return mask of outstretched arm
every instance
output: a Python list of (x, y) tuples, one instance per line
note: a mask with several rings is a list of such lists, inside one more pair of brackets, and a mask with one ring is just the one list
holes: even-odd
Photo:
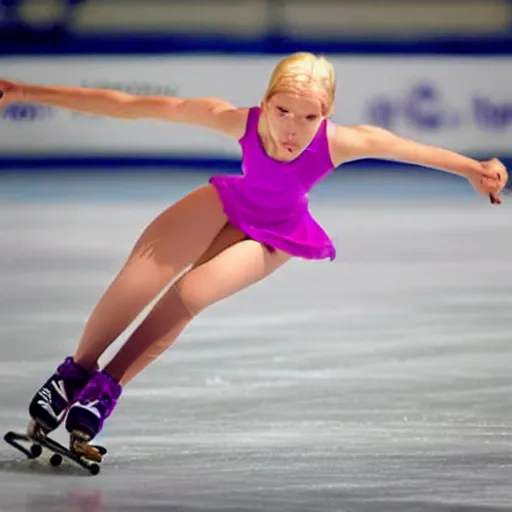
[(17, 83), (0, 79), (0, 92), (4, 92), (0, 102), (0, 108), (10, 102), (29, 102), (45, 104), (68, 109), (94, 115), (125, 119), (154, 119), (196, 125), (218, 131), (226, 135), (238, 138), (242, 136), (245, 126), (245, 117), (243, 111), (220, 99), (214, 98), (192, 98), (188, 99), (173, 97), (147, 96), (139, 96), (117, 91), (77, 87), (47, 86)]
[(508, 174), (506, 169), (500, 161), (495, 159), (485, 162), (481, 162), (465, 156), (453, 151), (403, 138), (387, 130), (374, 126), (361, 126), (347, 127), (337, 126), (333, 135), (331, 144), (333, 156), (339, 166), (341, 162), (366, 158), (376, 158), (414, 164), (441, 170), (466, 177), (477, 191), (491, 198), (492, 202), (500, 203), (499, 194), (508, 181)]

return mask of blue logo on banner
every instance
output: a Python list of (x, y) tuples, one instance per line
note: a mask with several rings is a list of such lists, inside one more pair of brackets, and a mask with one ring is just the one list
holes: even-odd
[(42, 121), (49, 119), (53, 116), (54, 109), (49, 106), (25, 103), (12, 103), (3, 110), (0, 113), (1, 118), (6, 120), (23, 122)]
[(405, 122), (417, 129), (427, 131), (435, 131), (443, 129), (456, 128), (464, 125), (473, 124), (481, 129), (498, 131), (508, 129), (512, 124), (512, 102), (496, 102), (481, 95), (469, 98), (466, 111), (459, 110), (445, 103), (439, 90), (432, 83), (425, 82), (416, 84), (402, 99), (394, 99), (386, 97), (377, 98), (370, 103), (368, 111), (371, 122), (385, 128), (391, 129), (400, 121)]

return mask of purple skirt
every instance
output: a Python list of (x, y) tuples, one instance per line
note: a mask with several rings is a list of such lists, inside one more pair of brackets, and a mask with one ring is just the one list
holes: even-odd
[(215, 188), (223, 205), (224, 211), (230, 223), (256, 241), (275, 249), (281, 250), (294, 256), (310, 260), (330, 259), (334, 260), (336, 256), (336, 249), (331, 239), (309, 212), (307, 200), (299, 203), (295, 202), (287, 207), (278, 199), (272, 204), (262, 206), (262, 200), (254, 201), (254, 197), (244, 191), (243, 181), (238, 176), (223, 175), (211, 177), (209, 181)]

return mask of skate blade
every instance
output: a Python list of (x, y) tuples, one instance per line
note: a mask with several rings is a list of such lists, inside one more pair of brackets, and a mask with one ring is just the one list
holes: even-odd
[(26, 430), (26, 434), (29, 438), (33, 439), (37, 439), (46, 437), (51, 431), (51, 429), (48, 429), (46, 426), (32, 418), (31, 418), (27, 426)]
[(76, 454), (88, 460), (99, 463), (103, 461), (103, 457), (100, 451), (97, 447), (83, 443), (77, 442), (72, 445), (71, 451)]
[(88, 460), (99, 463), (103, 461), (103, 455), (105, 454), (106, 450), (99, 446), (89, 444), (89, 437), (83, 433), (79, 431), (73, 431), (70, 436), (70, 450), (74, 453)]
[[(71, 436), (74, 440), (87, 444), (87, 448), (80, 446), (77, 453), (81, 455), (83, 453), (86, 459), (88, 454), (96, 460), (98, 456), (102, 457), (107, 454), (107, 450), (104, 446), (88, 443), (88, 437), (84, 434), (76, 430)], [(35, 443), (39, 440), (47, 438), (52, 431), (45, 425), (31, 418), (26, 430), (26, 437), (30, 439)]]
[[(43, 447), (53, 453), (49, 461), (52, 466), (60, 466), (64, 458), (77, 464), (88, 471), (93, 475), (97, 475), (100, 471), (101, 453), (106, 454), (106, 449), (101, 446), (93, 446), (89, 445), (92, 451), (87, 450), (87, 455), (77, 452), (65, 447), (48, 436), (35, 438), (31, 438), (27, 434), (10, 431), (4, 435), (4, 440), (13, 447), (24, 454), (29, 459), (36, 459), (41, 456)], [(28, 446), (23, 445), (28, 444)]]
[(8, 431), (4, 436), (4, 441), (25, 455), (29, 459), (36, 459), (42, 454), (42, 450), (41, 446), (28, 435), (20, 432)]

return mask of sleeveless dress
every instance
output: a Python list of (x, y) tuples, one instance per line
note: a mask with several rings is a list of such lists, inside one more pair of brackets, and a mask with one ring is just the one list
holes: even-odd
[(314, 185), (334, 169), (329, 150), (327, 134), (328, 120), (323, 121), (311, 142), (299, 156), (290, 162), (281, 162), (267, 156), (257, 130), (259, 117), (261, 112), (259, 106), (249, 109), (245, 133), (239, 141), (242, 151), (242, 175), (219, 175), (211, 177), (209, 181), (215, 188), (223, 205), (224, 211), (230, 223), (254, 240), (272, 248), (284, 251), (294, 256), (311, 260), (328, 258), (332, 261), (336, 256), (335, 247), (331, 239), (310, 213), (307, 195)]

